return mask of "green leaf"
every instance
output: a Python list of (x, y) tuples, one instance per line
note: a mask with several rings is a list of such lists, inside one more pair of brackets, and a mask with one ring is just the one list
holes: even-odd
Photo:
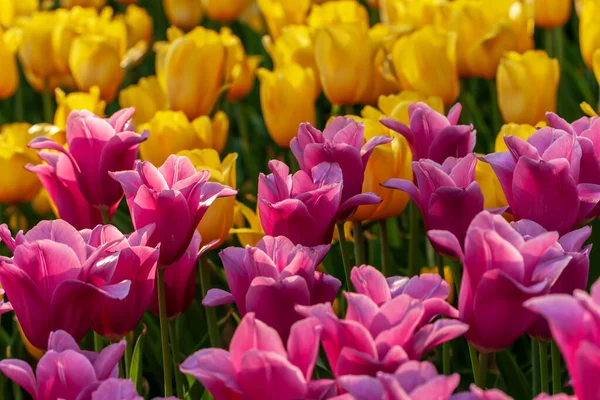
[(503, 350), (496, 353), (495, 357), (498, 368), (505, 384), (507, 388), (507, 393), (512, 396), (516, 400), (527, 400), (531, 399), (531, 389), (526, 378), (515, 359), (508, 350)]
[(142, 388), (142, 372), (143, 366), (142, 362), (143, 358), (143, 351), (146, 332), (145, 324), (144, 329), (138, 338), (136, 342), (129, 370), (130, 372), (130, 377), (134, 383), (136, 387), (137, 392), (141, 394)]

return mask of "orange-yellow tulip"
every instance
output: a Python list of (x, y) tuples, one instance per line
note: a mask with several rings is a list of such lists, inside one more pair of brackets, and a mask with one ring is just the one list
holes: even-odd
[[(495, 141), (494, 152), (500, 152), (509, 151), (504, 140), (504, 137), (512, 136), (516, 136), (524, 140), (526, 140), (536, 131), (536, 127), (531, 125), (525, 124), (508, 123), (502, 126), (501, 129), (497, 135)], [(540, 126), (539, 124), (536, 126)]]
[(216, 21), (227, 22), (231, 22), (237, 20), (241, 15), (249, 6), (252, 2), (252, 0), (201, 0), (202, 6), (208, 18)]
[(480, 186), (484, 199), (484, 208), (497, 208), (507, 206), (508, 204), (501, 185), (491, 166), (488, 163), (478, 160), (476, 165), (475, 180)]
[(381, 0), (379, 3), (379, 9), (382, 23), (406, 26), (412, 28), (420, 28), (427, 25), (432, 25), (438, 17), (441, 5), (447, 2), (444, 0)]
[(199, 24), (203, 16), (203, 11), (199, 0), (162, 0), (165, 14), (170, 24), (187, 31), (192, 29)]
[(589, 68), (593, 68), (593, 58), (595, 50), (600, 49), (600, 0), (585, 0), (583, 4), (580, 16), (579, 25), (579, 40), (582, 57)]
[(540, 27), (547, 28), (559, 27), (565, 25), (569, 18), (571, 13), (571, 6), (572, 0), (534, 0), (535, 6), (535, 24)]
[(277, 38), (281, 33), (283, 27), (289, 25), (300, 25), (304, 23), (311, 5), (310, 0), (257, 0), (258, 6), (266, 22), (270, 34), (273, 38)]
[(243, 247), (248, 246), (254, 247), (260, 240), (265, 235), (257, 213), (239, 201), (236, 200), (234, 210), (233, 227), (230, 231), (230, 234), (235, 234), (238, 240)]
[(161, 87), (156, 76), (149, 76), (140, 79), (137, 84), (131, 85), (119, 92), (119, 103), (122, 108), (130, 107), (134, 107), (136, 111), (132, 118), (133, 123), (136, 127), (151, 120), (158, 111), (167, 109), (167, 103), (166, 96)]
[(128, 48), (135, 46), (140, 40), (148, 44), (152, 42), (153, 30), (153, 24), (152, 19), (148, 13), (144, 8), (134, 5), (128, 5), (123, 18), (127, 28), (127, 36)]
[(96, 86), (92, 86), (88, 92), (74, 92), (67, 94), (61, 89), (56, 89), (55, 93), (56, 95), (57, 108), (54, 117), (54, 125), (63, 131), (66, 129), (66, 124), (67, 118), (72, 111), (77, 110), (88, 110), (99, 116), (104, 116), (104, 113), (106, 102), (100, 99), (100, 89)]
[(9, 36), (4, 33), (0, 27), (0, 71), (2, 71), (2, 77), (0, 80), (0, 99), (11, 97), (15, 92), (19, 84), (19, 78), (16, 60), (16, 50), (17, 44), (12, 41)]
[(3, 10), (0, 14), (0, 26), (7, 28), (11, 27), (16, 21), (20, 17), (28, 16), (39, 9), (40, 4), (40, 0), (0, 0), (0, 10)]
[(322, 5), (313, 5), (307, 20), (307, 24), (309, 28), (314, 29), (333, 26), (333, 25), (344, 24), (358, 25), (369, 29), (369, 18), (367, 10), (363, 5), (356, 1), (352, 0), (340, 0), (323, 3)]
[(227, 94), (228, 99), (233, 101), (245, 98), (253, 88), (256, 75), (255, 74), (262, 57), (260, 56), (247, 56), (241, 41), (229, 28), (222, 28), (220, 32), (226, 51), (226, 64), (225, 79), (231, 86)]

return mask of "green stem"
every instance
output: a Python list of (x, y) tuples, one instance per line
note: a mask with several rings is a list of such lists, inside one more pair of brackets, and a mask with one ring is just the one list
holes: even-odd
[(461, 282), (462, 278), (461, 267), (461, 261), (459, 260), (452, 260), (451, 265), (451, 270), (456, 292), (456, 299), (458, 299)]
[(378, 222), (380, 229), (381, 242), (380, 243), (382, 266), (382, 272), (384, 276), (388, 277), (392, 275), (392, 270), (390, 249), (387, 228), (387, 220), (379, 220)]
[(480, 388), (484, 389), (486, 386), (488, 366), (489, 361), (488, 360), (489, 354), (487, 353), (480, 353), (479, 356), (478, 370), (477, 371), (478, 379), (479, 383), (477, 384)]
[(443, 359), (442, 357), (443, 365), (443, 374), (448, 376), (451, 372), (451, 368), (450, 347), (450, 343), (449, 341), (442, 343), (442, 351)]
[(99, 207), (100, 212), (101, 212), (103, 223), (105, 225), (110, 224), (111, 220), (110, 215), (109, 217), (109, 212), (108, 208), (103, 206), (104, 207)]
[(165, 270), (162, 266), (157, 269), (157, 286), (158, 290), (159, 312), (161, 340), (164, 382), (164, 393), (165, 397), (172, 396), (172, 374), (171, 355), (169, 347), (169, 343), (168, 324), (166, 308), (165, 283)]
[(354, 241), (354, 245), (355, 263), (358, 267), (366, 263), (366, 253), (365, 249), (364, 236), (361, 222), (355, 220), (353, 223)]
[(242, 150), (244, 155), (245, 166), (250, 177), (254, 177), (258, 175), (257, 167), (258, 166), (251, 148), (249, 135), (248, 130), (247, 122), (243, 108), (242, 104), (238, 104), (233, 106), (235, 106), (237, 122), (237, 126), (239, 134), (240, 134)]
[(331, 117), (333, 117), (338, 116), (342, 114), (342, 107), (338, 105), (334, 104), (332, 104), (331, 111)]
[(177, 333), (176, 320), (172, 319), (174, 320), (169, 321), (169, 327), (170, 335), (172, 346), (173, 359), (175, 371), (174, 370), (176, 385), (176, 393), (178, 399), (182, 399), (184, 395), (185, 390), (183, 384), (182, 376), (179, 370), (179, 349), (178, 338)]
[(552, 29), (553, 39), (553, 43), (554, 57), (557, 58), (561, 67), (564, 59), (564, 46), (563, 27), (557, 27)]
[(551, 344), (552, 383), (553, 394), (557, 394), (562, 392), (561, 367), (561, 355), (559, 351), (558, 347), (555, 341), (552, 341)]
[(93, 334), (94, 342), (94, 351), (98, 353), (101, 352), (104, 346), (103, 347), (103, 342), (102, 338), (98, 333), (94, 332)]
[(14, 114), (15, 122), (24, 122), (24, 102), (23, 89), (23, 85), (18, 85), (14, 97)]
[(539, 341), (538, 344), (539, 344), (540, 366), (541, 393), (549, 393), (549, 381), (548, 358), (548, 343), (545, 341)]
[(344, 227), (344, 223), (338, 223), (337, 228), (339, 240), (340, 249), (342, 257), (346, 284), (346, 290), (350, 292), (350, 273), (351, 263), (349, 254), (348, 249), (348, 245), (346, 241)]
[(418, 237), (419, 227), (418, 208), (413, 200), (409, 205), (409, 220), (410, 228), (409, 237), (410, 241), (408, 259), (408, 275), (411, 276), (418, 275), (419, 270), (416, 259), (418, 248)]
[(539, 347), (536, 342), (535, 339), (531, 338), (531, 352), (532, 372), (533, 376), (532, 383), (532, 395), (533, 397), (537, 396), (540, 392), (541, 383), (540, 376), (540, 364)]
[(42, 100), (43, 112), (44, 122), (51, 123), (53, 122), (54, 115), (53, 106), (52, 94), (50, 89), (49, 82), (46, 82), (44, 90), (42, 94)]
[(436, 252), (435, 250), (429, 241), (430, 240), (426, 240), (425, 242), (426, 248), (426, 253), (427, 265), (430, 269), (436, 267), (436, 260), (437, 260), (436, 256)]
[[(494, 137), (491, 139), (495, 139), (495, 135), (498, 133), (501, 128), (502, 122), (502, 118), (500, 114), (497, 97), (497, 93), (496, 82), (495, 80), (488, 80), (489, 87), (490, 93), (490, 102), (492, 118), (492, 123), (491, 130)], [(494, 143), (494, 140), (491, 140), (491, 143)], [(493, 151), (493, 147), (491, 150)]]
[(131, 377), (131, 364), (133, 349), (133, 344), (135, 337), (131, 331), (130, 333), (126, 334), (125, 339), (126, 339), (125, 360), (125, 370), (126, 376), (129, 380)]
[(476, 385), (480, 387), (479, 377), (478, 373), (479, 367), (479, 362), (477, 356), (477, 351), (471, 343), (468, 343), (469, 354), (472, 368), (473, 377)]
[(553, 36), (553, 29), (545, 28), (547, 29), (543, 29), (543, 37), (544, 47), (547, 53), (550, 57), (555, 57), (554, 41)]
[[(211, 347), (216, 348), (221, 348), (221, 340), (218, 327), (216, 315), (216, 311), (214, 307), (204, 307), (206, 316)], [(200, 257), (199, 268), (200, 281), (203, 297), (205, 297), (210, 287), (210, 267), (205, 256)]]

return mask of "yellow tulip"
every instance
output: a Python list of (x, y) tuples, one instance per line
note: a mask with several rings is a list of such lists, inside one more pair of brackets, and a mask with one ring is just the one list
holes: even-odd
[(96, 86), (92, 86), (88, 92), (74, 92), (67, 94), (59, 88), (55, 90), (57, 107), (54, 117), (54, 125), (64, 131), (66, 128), (66, 123), (68, 115), (74, 110), (88, 110), (99, 116), (104, 116), (104, 111), (106, 104), (106, 102), (100, 99), (100, 89)]
[[(451, 304), (453, 303), (455, 294), (455, 286), (451, 268), (448, 266), (444, 266), (443, 271), (444, 269), (444, 279), (448, 284), (450, 289), (450, 293), (446, 301)], [(421, 273), (430, 273), (439, 274), (439, 270), (438, 265), (432, 268), (426, 267), (421, 268)]]
[(594, 53), (593, 58), (593, 71), (596, 79), (599, 84), (600, 82), (600, 49), (596, 49)]
[(239, 20), (244, 23), (257, 33), (262, 34), (266, 32), (265, 22), (260, 11), (256, 2), (252, 2), (250, 6), (241, 14)]
[(296, 136), (299, 124), (303, 122), (309, 122), (314, 125), (316, 120), (314, 104), (314, 77), (312, 69), (304, 68), (296, 64), (290, 63), (271, 71), (261, 68), (257, 72), (260, 83), (260, 93), (261, 107), (266, 125), (270, 136), (279, 146), (287, 148), (291, 139)]
[(365, 28), (369, 28), (369, 16), (366, 8), (358, 2), (353, 0), (341, 0), (328, 2), (321, 5), (315, 5), (313, 6), (307, 19), (307, 24), (309, 28), (314, 29), (326, 27), (339, 24), (351, 24), (355, 26), (361, 26)]
[(68, 61), (71, 48), (74, 40), (82, 34), (90, 31), (90, 27), (99, 23), (99, 19), (97, 10), (90, 8), (82, 8), (78, 6), (72, 9), (59, 20), (52, 31), (52, 55), (54, 61), (61, 73), (70, 73)]
[(499, 132), (496, 137), (494, 151), (497, 152), (501, 152), (508, 151), (508, 148), (505, 143), (504, 137), (512, 136), (516, 136), (524, 140), (526, 140), (537, 130), (536, 127), (544, 126), (546, 124), (539, 124), (534, 126), (527, 124), (523, 124), (509, 123), (502, 126)]
[(277, 38), (281, 34), (283, 26), (292, 25), (302, 25), (305, 21), (311, 5), (310, 0), (257, 0), (258, 6), (267, 24), (270, 34), (273, 38)]
[(41, 349), (39, 349), (32, 345), (26, 337), (20, 325), (21, 324), (17, 324), (20, 334), (22, 340), (26, 350), (34, 359), (39, 360), (40, 360), (45, 353), (45, 351)]
[(523, 54), (512, 52), (506, 53), (499, 65), (496, 83), (498, 95), (498, 104), (505, 122), (534, 124), (541, 120), (545, 119), (545, 112), (554, 112), (556, 108), (556, 96), (560, 74), (558, 61), (549, 57), (545, 51), (528, 51)]
[(420, 28), (427, 25), (432, 25), (436, 20), (437, 16), (440, 11), (440, 6), (447, 2), (444, 0), (381, 0), (379, 3), (379, 9), (382, 23), (407, 26), (413, 28)]
[(158, 65), (161, 61), (158, 55), (156, 68), (159, 80), (163, 74), (168, 102), (173, 110), (181, 110), (190, 118), (195, 118), (201, 115), (206, 115), (210, 113), (220, 92), (225, 72), (226, 52), (221, 37), (217, 32), (201, 27), (197, 27), (187, 34), (177, 38), (169, 44), (164, 56), (163, 65)]
[(43, 216), (54, 212), (55, 217), (59, 219), (58, 213), (54, 204), (50, 198), (48, 192), (43, 187), (31, 201), (31, 204), (33, 209), (38, 215)]
[(85, 7), (91, 7), (98, 8), (98, 9), (102, 7), (106, 4), (106, 0), (60, 0), (60, 6), (63, 8), (71, 8), (76, 6)]
[(225, 27), (221, 29), (220, 34), (224, 45), (226, 49), (225, 79), (227, 83), (231, 85), (227, 95), (228, 99), (233, 101), (245, 98), (253, 88), (255, 79), (255, 72), (263, 57), (257, 56), (247, 56), (242, 43), (240, 39), (232, 33), (231, 29)]
[(202, 6), (207, 16), (213, 20), (223, 22), (231, 22), (237, 20), (241, 15), (249, 6), (253, 0), (201, 0)]
[(579, 40), (582, 57), (589, 68), (593, 68), (593, 58), (595, 50), (600, 48), (600, 0), (585, 0), (583, 4), (579, 22)]
[(450, 105), (457, 99), (460, 89), (456, 61), (456, 36), (451, 33), (429, 26), (420, 29), (407, 36), (400, 37), (393, 45), (391, 56), (392, 65), (402, 90), (409, 90), (419, 92), (426, 96), (436, 96), (441, 98), (446, 106)]
[(408, 91), (403, 91), (397, 94), (385, 96), (380, 96), (378, 102), (378, 107), (386, 116), (391, 117), (407, 125), (410, 124), (408, 109), (410, 105), (415, 102), (425, 102), (432, 108), (442, 114), (444, 113), (444, 105), (441, 98), (434, 96), (425, 96), (416, 92)]
[(190, 30), (198, 25), (202, 19), (203, 15), (203, 11), (199, 0), (162, 0), (165, 14), (170, 24), (185, 30)]
[(257, 212), (256, 213), (244, 204), (236, 200), (234, 210), (233, 227), (230, 231), (230, 234), (235, 234), (238, 240), (243, 247), (250, 246), (254, 247), (265, 235)]
[(40, 5), (40, 0), (0, 0), (0, 10), (3, 10), (0, 14), (0, 26), (7, 28), (13, 25), (18, 17), (22, 17), (27, 16), (38, 10)]
[(119, 103), (122, 108), (129, 107), (134, 107), (136, 111), (132, 118), (133, 122), (136, 127), (151, 120), (158, 110), (167, 110), (167, 105), (166, 96), (161, 87), (156, 76), (149, 76), (140, 79), (137, 84), (131, 85), (119, 92)]
[(219, 153), (223, 152), (227, 143), (229, 128), (229, 121), (226, 113), (222, 111), (218, 111), (213, 115), (212, 119), (207, 116), (202, 116), (192, 121), (195, 130), (201, 140), (200, 148), (210, 148), (214, 149)]
[(0, 99), (4, 99), (10, 97), (15, 93), (19, 83), (19, 77), (15, 55), (17, 46), (11, 38), (3, 32), (0, 27), (0, 71), (2, 71), (2, 77), (0, 81)]
[(150, 44), (152, 42), (153, 32), (153, 24), (152, 19), (148, 13), (144, 8), (134, 5), (128, 5), (123, 18), (127, 28), (127, 36), (128, 48), (130, 48), (140, 41)]
[[(227, 239), (230, 230), (233, 224), (235, 202), (235, 196), (217, 199), (211, 206), (202, 219), (197, 229), (202, 238), (202, 245), (205, 245), (215, 240), (220, 244)], [(179, 152), (178, 155), (188, 157), (195, 166), (197, 170), (208, 170), (210, 173), (210, 181), (215, 182), (236, 188), (236, 162), (238, 155), (237, 153), (230, 153), (221, 162), (218, 152), (212, 149), (193, 150)]]
[(488, 163), (478, 160), (476, 165), (475, 180), (480, 186), (484, 199), (484, 208), (496, 208), (503, 207), (508, 205), (504, 192), (497, 177), (492, 168)]
[(547, 28), (559, 27), (565, 25), (569, 18), (571, 13), (571, 6), (572, 0), (534, 0), (535, 6), (535, 24), (540, 27)]

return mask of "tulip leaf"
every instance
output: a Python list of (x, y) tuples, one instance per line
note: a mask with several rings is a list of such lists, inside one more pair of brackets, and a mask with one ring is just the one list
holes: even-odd
[(146, 329), (144, 328), (143, 332), (138, 338), (136, 342), (131, 361), (131, 364), (129, 369), (130, 373), (130, 377), (136, 386), (137, 393), (141, 393), (142, 387), (142, 371), (143, 367), (142, 363), (143, 357), (143, 352), (145, 337), (145, 333)]
[(531, 390), (527, 380), (517, 362), (508, 350), (503, 350), (496, 353), (495, 357), (497, 366), (505, 384), (506, 384), (506, 392), (516, 400), (526, 400), (531, 399)]

